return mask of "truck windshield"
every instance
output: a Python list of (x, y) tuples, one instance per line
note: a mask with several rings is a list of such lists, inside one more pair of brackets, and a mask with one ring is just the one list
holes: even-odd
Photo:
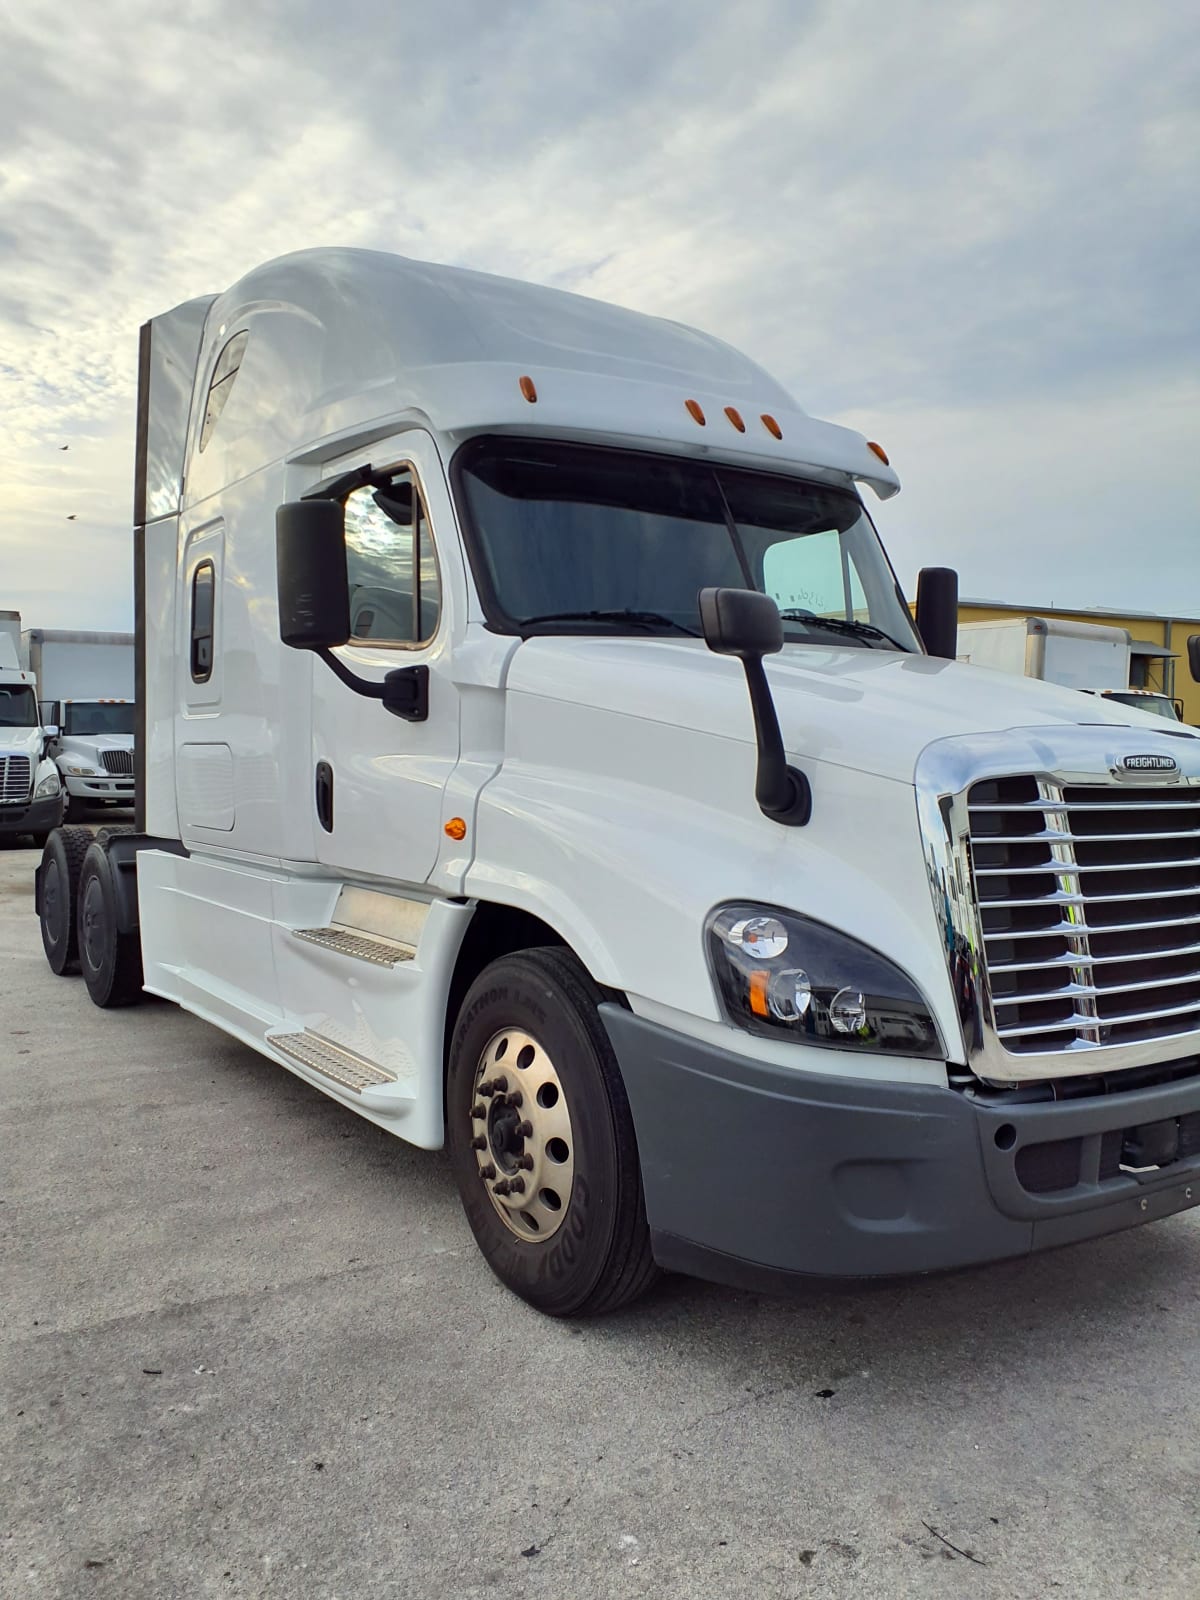
[(1106, 693), (1106, 698), (1150, 714), (1156, 715), (1169, 720), (1178, 721), (1179, 717), (1177, 709), (1173, 701), (1163, 696), (1150, 695), (1126, 694), (1116, 691)]
[(39, 722), (34, 694), (29, 686), (0, 686), (0, 727), (13, 727), (24, 728), (37, 727)]
[(467, 445), (456, 463), (456, 479), (477, 578), (490, 624), (508, 633), (625, 632), (700, 633), (697, 593), (706, 585), (751, 588), (772, 595), (781, 609), (787, 641), (920, 652), (913, 624), (872, 524), (855, 493), (794, 478), (614, 449), (492, 437)]
[(134, 733), (135, 706), (130, 702), (110, 703), (68, 702), (63, 707), (62, 734), (80, 736), (130, 735)]

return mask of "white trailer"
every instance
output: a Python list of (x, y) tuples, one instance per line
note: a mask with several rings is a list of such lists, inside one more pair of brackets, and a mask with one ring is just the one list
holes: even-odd
[(65, 803), (71, 812), (93, 805), (132, 805), (134, 801), (135, 661), (134, 636), (129, 633), (32, 629), (21, 634), (22, 663), (37, 676), (40, 713), (44, 723), (59, 729), (51, 748), (63, 782)]
[(51, 731), (43, 728), (38, 715), (35, 677), (22, 667), (19, 656), (20, 614), (12, 610), (0, 612), (0, 839), (28, 834), (39, 848), (44, 847), (52, 831), (63, 821), (63, 800), (58, 772), (46, 749)]
[(1095, 692), (1129, 689), (1132, 638), (1126, 629), (1062, 619), (1028, 616), (1002, 620), (967, 623), (959, 626), (958, 659), (974, 665), (1013, 673), (1070, 688)]
[(221, 295), (188, 302), (143, 327), (140, 364), (135, 562), (140, 768), (137, 833), (90, 840), (68, 827), (52, 835), (38, 873), (37, 905), (53, 970), (80, 967), (97, 1005), (131, 1003), (145, 990), (179, 1003), (404, 1140), (448, 1147), (470, 1227), (500, 1280), (550, 1314), (599, 1312), (633, 1299), (665, 1267), (767, 1288), (807, 1274), (891, 1275), (1013, 1256), (1171, 1214), (1200, 1200), (1200, 738), (1151, 726), (1124, 707), (955, 663), (956, 580), (941, 568), (921, 575), (915, 629), (861, 495), (892, 496), (899, 480), (878, 445), (807, 415), (756, 364), (696, 331), (543, 288), (367, 252), (319, 249), (266, 264)]

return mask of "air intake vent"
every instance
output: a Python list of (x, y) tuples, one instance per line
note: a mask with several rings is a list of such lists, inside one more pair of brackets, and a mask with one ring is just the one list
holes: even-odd
[(1028, 776), (978, 782), (969, 791), (972, 865), (981, 918), (995, 1026), (1002, 1045), (1011, 1053), (1035, 1053), (1160, 1039), (1200, 1029), (1200, 789), (1061, 786)]

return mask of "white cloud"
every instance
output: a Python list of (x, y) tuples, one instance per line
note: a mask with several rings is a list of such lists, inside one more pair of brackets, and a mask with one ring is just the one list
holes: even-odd
[[(252, 8), (211, 0), (172, 10), (132, 0), (73, 15), (36, 0), (9, 21), (0, 56), (0, 475), (0, 599), (42, 625), (127, 625), (136, 329), (148, 314), (227, 285), (256, 262), (308, 244), (359, 243), (555, 283), (697, 324), (744, 347), (818, 413), (859, 421), (896, 451), (907, 492), (880, 517), (906, 581), (920, 561), (959, 560), (967, 588), (1011, 596), (1199, 607), (1185, 381), (1196, 347), (1194, 170), (1200, 150), (1194, 29), (1174, 0), (1036, 5), (1028, 0), (798, 5), (792, 0), (511, 5), (455, 0), (419, 10), (368, 0)], [(1155, 534), (1157, 561), (1129, 542), (1131, 520)]]

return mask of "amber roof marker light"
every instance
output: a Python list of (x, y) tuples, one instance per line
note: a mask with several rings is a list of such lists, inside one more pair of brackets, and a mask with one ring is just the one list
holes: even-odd
[(875, 454), (885, 466), (890, 464), (888, 455), (881, 445), (873, 441), (868, 441), (867, 448)]
[(745, 433), (745, 424), (740, 414), (734, 406), (726, 406), (724, 409), (724, 414), (736, 430), (740, 433)]
[(704, 412), (699, 403), (693, 399), (688, 399), (685, 403), (686, 409), (699, 426), (706, 426), (706, 420)]
[(781, 427), (775, 418), (768, 414), (762, 414), (761, 419), (764, 426), (771, 435), (778, 440), (782, 440), (783, 437)]
[(519, 379), (519, 388), (526, 401), (532, 404), (537, 402), (538, 397), (536, 386), (532, 378), (523, 374)]

